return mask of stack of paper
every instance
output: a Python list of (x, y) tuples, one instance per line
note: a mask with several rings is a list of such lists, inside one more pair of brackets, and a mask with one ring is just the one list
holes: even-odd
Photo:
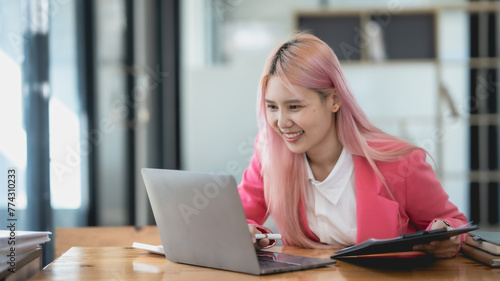
[(134, 241), (132, 247), (134, 248), (143, 249), (148, 251), (151, 253), (162, 255), (166, 255), (164, 253), (163, 247), (162, 245), (158, 245), (158, 246), (146, 244), (135, 242)]
[(37, 249), (43, 243), (50, 241), (49, 234), (50, 236), (51, 232), (25, 231), (18, 231), (0, 230), (0, 275), (4, 276), (10, 273), (14, 273), (19, 270), (19, 265), (24, 263), (22, 261)]
[(477, 231), (473, 231), (468, 234), (465, 241), (462, 245), (462, 252), (467, 256), (475, 260), (485, 264), (492, 267), (500, 267), (500, 232)]

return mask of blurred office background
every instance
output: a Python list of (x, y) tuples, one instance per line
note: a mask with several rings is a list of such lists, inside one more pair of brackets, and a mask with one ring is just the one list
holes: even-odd
[[(54, 231), (58, 227), (136, 225), (154, 224), (140, 173), (142, 167), (179, 169), (231, 173), (239, 181), (253, 153), (253, 143), (257, 133), (256, 112), (256, 91), (265, 60), (272, 49), (286, 40), (295, 29), (309, 30), (331, 44), (340, 59), (347, 79), (359, 103), (374, 123), (384, 130), (425, 148), (434, 158), (436, 172), (451, 199), (470, 219), (485, 229), (499, 229), (499, 147), (500, 27), (500, 1), (431, 0), (314, 0), (275, 1), (253, 0), (0, 0), (0, 169), (4, 174), (0, 198), (0, 218), (3, 225), (8, 221), (7, 168), (17, 169), (16, 207), (17, 229)], [(53, 258), (53, 247), (48, 243), (45, 263)]]

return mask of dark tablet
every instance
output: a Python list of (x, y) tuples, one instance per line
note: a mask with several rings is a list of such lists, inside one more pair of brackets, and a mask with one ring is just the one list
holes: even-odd
[(388, 239), (370, 239), (362, 243), (349, 247), (348, 247), (336, 252), (330, 258), (334, 258), (346, 256), (367, 255), (372, 254), (389, 253), (413, 251), (413, 245), (427, 244), (433, 241), (445, 240), (457, 235), (478, 229), (478, 227), (474, 225), (469, 227), (465, 227), (448, 230), (445, 228), (428, 231), (423, 231), (411, 234), (399, 236), (399, 237)]

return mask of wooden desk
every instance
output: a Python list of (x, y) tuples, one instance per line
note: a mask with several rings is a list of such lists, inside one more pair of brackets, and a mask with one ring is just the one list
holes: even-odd
[[(258, 276), (174, 263), (168, 261), (163, 256), (151, 254), (143, 250), (130, 248), (116, 247), (74, 247), (60, 257), (36, 275), (31, 280), (137, 280), (258, 280), (262, 279), (271, 280), (368, 280), (404, 280), (408, 279), (417, 280), (500, 280), (500, 268), (494, 269), (485, 266), (460, 256), (453, 259), (434, 261), (431, 265), (409, 269), (376, 269), (339, 261), (334, 265), (318, 269), (262, 276)], [(312, 250), (284, 247), (275, 247), (274, 251), (321, 258), (329, 258), (331, 251), (327, 250)]]

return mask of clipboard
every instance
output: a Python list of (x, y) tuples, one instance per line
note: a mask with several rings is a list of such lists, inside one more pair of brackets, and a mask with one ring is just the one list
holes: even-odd
[(474, 224), (470, 226), (447, 230), (446, 228), (428, 231), (422, 231), (389, 239), (370, 239), (362, 243), (337, 251), (331, 258), (336, 259), (341, 259), (350, 256), (358, 256), (378, 254), (389, 253), (408, 252), (413, 251), (413, 245), (427, 244), (433, 241), (438, 241), (445, 240), (457, 235), (478, 229)]

